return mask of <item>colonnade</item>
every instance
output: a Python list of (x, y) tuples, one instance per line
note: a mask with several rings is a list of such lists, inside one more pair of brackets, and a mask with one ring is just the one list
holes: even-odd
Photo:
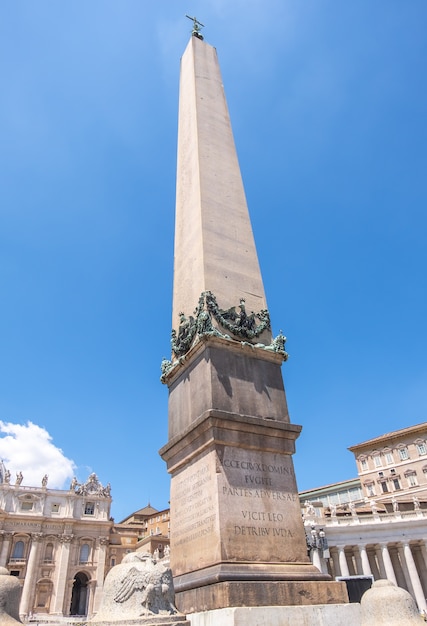
[(390, 543), (385, 542), (369, 544), (361, 542), (355, 545), (339, 544), (329, 547), (330, 559), (322, 559), (317, 550), (313, 550), (313, 563), (322, 570), (326, 568), (333, 577), (346, 577), (360, 575), (371, 576), (375, 579), (387, 578), (398, 586), (407, 590), (415, 599), (420, 611), (427, 611), (427, 541), (422, 540), (413, 542), (403, 540)]

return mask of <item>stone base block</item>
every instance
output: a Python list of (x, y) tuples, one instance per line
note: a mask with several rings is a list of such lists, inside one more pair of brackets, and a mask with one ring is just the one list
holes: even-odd
[(104, 626), (190, 626), (190, 623), (184, 615), (154, 615), (150, 616), (143, 616), (138, 619), (116, 619), (97, 621), (92, 621), (88, 623), (89, 625)]
[(361, 626), (361, 615), (360, 604), (354, 603), (352, 604), (328, 604), (328, 605), (268, 607), (227, 608), (197, 613), (188, 616), (192, 626), (315, 626)]
[(210, 611), (230, 607), (289, 607), (305, 605), (323, 605), (348, 603), (348, 596), (345, 583), (328, 581), (225, 581), (176, 593), (175, 598), (176, 606), (181, 613), (186, 614), (203, 611)]

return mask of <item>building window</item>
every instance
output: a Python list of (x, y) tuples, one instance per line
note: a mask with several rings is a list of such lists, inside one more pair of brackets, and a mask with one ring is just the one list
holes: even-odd
[(58, 503), (53, 503), (51, 506), (51, 512), (54, 513), (58, 513), (60, 508), (60, 504)]
[(115, 558), (111, 558), (111, 567), (114, 567), (116, 564), (116, 560)]
[(400, 490), (401, 488), (399, 479), (395, 478), (393, 480), (393, 485), (395, 490)]
[(54, 547), (52, 543), (48, 543), (46, 546), (44, 560), (44, 562), (48, 562), (48, 563), (53, 561), (53, 549)]
[(379, 477), (384, 477), (384, 473), (385, 472), (382, 471), (378, 472)]
[(381, 467), (382, 465), (382, 461), (380, 455), (377, 455), (373, 457), (374, 459), (374, 463), (376, 467)]
[(408, 449), (405, 447), (401, 447), (403, 448), (399, 448), (399, 455), (401, 460), (408, 460), (409, 458)]
[(26, 511), (31, 511), (33, 508), (34, 503), (31, 501), (22, 501), (21, 504), (21, 510)]
[(86, 515), (94, 515), (95, 509), (95, 503), (93, 502), (88, 502), (85, 504), (84, 513)]
[(83, 544), (80, 549), (80, 553), (79, 560), (80, 563), (87, 563), (89, 560), (90, 548), (89, 544)]
[(379, 484), (381, 484), (381, 488), (383, 493), (387, 493), (389, 491), (388, 489), (387, 482), (385, 481), (383, 481)]
[(375, 493), (374, 485), (372, 484), (368, 484), (370, 485), (366, 485), (368, 493), (368, 496), (373, 496), (377, 495)]
[(12, 557), (14, 559), (23, 559), (24, 557), (24, 542), (22, 541), (17, 541), (14, 546)]
[(392, 454), (391, 452), (387, 452), (385, 455), (385, 459), (387, 464), (392, 464), (394, 463), (394, 459)]
[(407, 480), (410, 487), (417, 486), (418, 482), (416, 472), (415, 470), (407, 470), (404, 475)]
[(20, 570), (11, 570), (10, 573), (11, 576), (19, 577), (20, 575)]
[(427, 454), (427, 450), (426, 445), (425, 443), (418, 443), (417, 446), (417, 448), (419, 455), (425, 455)]
[(415, 473), (407, 476), (408, 483), (409, 487), (414, 487), (418, 485), (416, 474)]
[(360, 462), (361, 469), (362, 471), (366, 471), (368, 468), (368, 464), (366, 459), (361, 459)]
[(394, 475), (395, 475), (396, 471), (395, 468), (391, 468), (390, 471), (391, 474)]
[(48, 583), (44, 583), (39, 585), (37, 592), (37, 597), (36, 606), (39, 608), (48, 608), (52, 589), (52, 585)]

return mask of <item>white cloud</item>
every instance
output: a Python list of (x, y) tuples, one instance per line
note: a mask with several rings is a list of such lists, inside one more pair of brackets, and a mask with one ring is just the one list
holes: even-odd
[(0, 457), (11, 474), (11, 480), (13, 484), (17, 472), (22, 471), (23, 477), (22, 485), (31, 486), (40, 486), (42, 478), (46, 473), (49, 477), (48, 488), (63, 488), (64, 484), (74, 475), (76, 467), (73, 461), (65, 456), (60, 448), (56, 447), (52, 442), (52, 437), (45, 429), (30, 422), (24, 425), (4, 422), (0, 421)]

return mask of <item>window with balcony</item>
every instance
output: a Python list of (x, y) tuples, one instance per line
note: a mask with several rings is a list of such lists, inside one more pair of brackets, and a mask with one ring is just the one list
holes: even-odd
[(25, 545), (23, 541), (17, 541), (14, 546), (12, 554), (12, 558), (15, 559), (23, 559), (24, 557), (24, 551)]

